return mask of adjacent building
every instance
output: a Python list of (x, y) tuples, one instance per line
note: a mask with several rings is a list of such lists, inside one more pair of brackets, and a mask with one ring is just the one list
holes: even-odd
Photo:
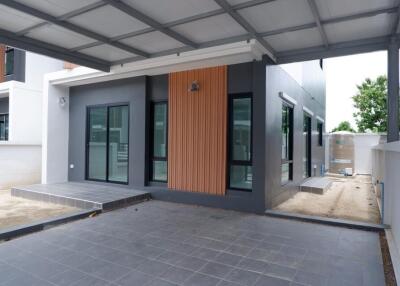
[(43, 78), (44, 74), (63, 69), (63, 62), (43, 56), (13, 48), (5, 45), (0, 45), (0, 156), (2, 166), (0, 172), (0, 190), (15, 185), (40, 182), (41, 168), (42, 108)]
[(167, 57), (151, 61), (149, 68), (142, 65), (139, 70), (135, 64), (119, 67), (108, 73), (101, 72), (81, 67), (47, 75), (46, 80), (44, 113), (43, 162), (42, 183), (50, 183), (72, 181), (112, 184), (151, 191), (153, 198), (255, 212), (261, 212), (287, 199), (297, 191), (300, 183), (308, 177), (321, 175), (324, 169), (324, 151), (325, 83), (322, 62), (316, 61), (280, 66), (271, 64), (257, 52), (257, 43), (241, 43), (241, 53), (213, 59), (215, 53), (213, 49), (203, 56), (206, 60), (199, 60), (197, 55), (175, 58), (175, 64)]

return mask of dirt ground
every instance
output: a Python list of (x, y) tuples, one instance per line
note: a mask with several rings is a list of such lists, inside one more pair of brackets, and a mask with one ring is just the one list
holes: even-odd
[(0, 190), (0, 230), (6, 228), (29, 223), (36, 221), (66, 214), (72, 212), (77, 211), (78, 209), (71, 207), (54, 204), (35, 201), (16, 197), (12, 197), (9, 190)]
[(330, 188), (322, 195), (304, 192), (299, 192), (293, 197), (275, 208), (277, 210), (302, 214), (344, 219), (374, 223), (380, 223), (380, 215), (378, 206), (371, 182), (370, 176), (358, 175), (353, 178), (337, 177), (329, 177), (333, 182)]

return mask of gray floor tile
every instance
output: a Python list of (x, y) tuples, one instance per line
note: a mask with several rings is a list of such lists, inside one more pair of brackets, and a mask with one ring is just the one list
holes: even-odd
[(154, 277), (150, 275), (145, 274), (145, 273), (134, 270), (123, 276), (123, 277), (115, 282), (117, 285), (124, 286), (143, 285), (144, 285), (154, 279)]
[(226, 280), (237, 283), (241, 285), (248, 286), (254, 285), (256, 281), (260, 278), (261, 274), (241, 269), (236, 268), (228, 274), (225, 278)]
[(53, 286), (55, 285), (51, 283), (44, 280), (42, 280), (30, 274), (26, 273), (20, 273), (22, 274), (8, 281), (1, 284), (0, 285), (5, 286)]
[(167, 252), (163, 252), (160, 256), (156, 257), (156, 260), (170, 264), (174, 264), (185, 257), (185, 255), (177, 252), (171, 251), (165, 251)]
[(202, 274), (198, 273), (196, 273), (183, 283), (184, 286), (216, 286), (220, 281), (220, 279)]
[(180, 284), (187, 280), (190, 277), (194, 274), (194, 272), (189, 270), (173, 266), (172, 266), (164, 273), (159, 277), (170, 282)]
[(178, 286), (178, 284), (170, 283), (172, 282), (166, 281), (158, 278), (156, 279), (155, 279), (151, 281), (147, 284), (144, 286)]
[(188, 256), (187, 256), (175, 263), (175, 267), (176, 266), (190, 270), (195, 271), (197, 271), (204, 266), (207, 262), (207, 261), (202, 259)]
[(202, 267), (199, 271), (199, 272), (207, 275), (216, 277), (221, 278), (223, 278), (227, 276), (227, 274), (233, 270), (233, 267), (227, 265), (214, 262), (208, 262), (207, 264)]
[(131, 269), (103, 260), (93, 258), (92, 260), (87, 262), (84, 264), (80, 265), (77, 269), (90, 275), (109, 281), (114, 281), (120, 278), (128, 273)]
[(318, 275), (318, 274), (300, 271), (298, 271), (295, 276), (294, 278), (294, 282), (311, 286), (323, 286), (327, 285), (328, 282), (328, 278), (324, 276)]
[(290, 286), (291, 282), (287, 280), (280, 279), (275, 277), (265, 276), (261, 276), (256, 283), (255, 286)]
[(223, 252), (224, 253), (219, 254), (213, 261), (232, 266), (235, 266), (239, 264), (239, 263), (243, 258), (244, 257), (240, 256)]
[(259, 273), (264, 273), (266, 270), (268, 266), (269, 265), (265, 262), (248, 258), (243, 258), (236, 267), (246, 270), (247, 270)]
[(57, 286), (69, 286), (85, 278), (89, 277), (89, 275), (79, 271), (71, 269), (53, 276), (47, 279), (48, 281), (52, 283), (57, 284)]
[(139, 265), (136, 269), (147, 274), (152, 275), (155, 277), (158, 277), (164, 274), (170, 267), (170, 265), (159, 261), (147, 259)]

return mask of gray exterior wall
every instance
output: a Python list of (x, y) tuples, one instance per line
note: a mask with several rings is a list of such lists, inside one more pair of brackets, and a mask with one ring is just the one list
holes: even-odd
[(70, 99), (69, 156), (69, 164), (73, 164), (74, 168), (69, 170), (69, 181), (81, 181), (85, 180), (85, 166), (86, 126), (86, 109), (88, 106), (105, 104), (128, 103), (130, 108), (129, 137), (129, 187), (143, 187), (145, 183), (145, 163), (146, 157), (144, 152), (146, 142), (145, 138), (146, 106), (146, 77), (139, 77), (127, 79), (107, 82), (76, 87), (72, 87), (70, 91)]
[(5, 98), (0, 98), (0, 114), (5, 114), (9, 113), (9, 97), (3, 97)]
[[(302, 87), (279, 66), (267, 65), (267, 60), (228, 66), (228, 94), (253, 92), (253, 192), (247, 192), (228, 190), (226, 196), (217, 196), (180, 191), (169, 191), (166, 184), (150, 182), (148, 177), (149, 159), (150, 105), (152, 101), (163, 101), (168, 99), (168, 75), (134, 78), (70, 88), (70, 110), (69, 163), (74, 164), (74, 168), (69, 170), (69, 181), (85, 181), (86, 110), (87, 106), (93, 105), (129, 102), (130, 106), (129, 178), (129, 188), (140, 189), (150, 191), (155, 199), (194, 204), (258, 213), (262, 213), (269, 208), (288, 198), (296, 192), (301, 181), (303, 172), (303, 104), (315, 113), (312, 123), (314, 133), (312, 139), (312, 156), (313, 164), (321, 165), (324, 160), (324, 147), (317, 147), (316, 121), (315, 116), (325, 117), (325, 83), (321, 69), (314, 63), (307, 64)], [(294, 137), (294, 181), (281, 188), (281, 114), (282, 99), (278, 95), (281, 90), (297, 100), (294, 115), (295, 132)], [(316, 175), (320, 175), (318, 166)]]
[[(325, 81), (324, 76), (318, 61), (305, 63), (303, 73), (302, 86), (279, 66), (268, 65), (266, 69), (266, 156), (265, 185), (266, 199), (265, 204), (267, 208), (271, 208), (286, 200), (296, 193), (300, 184), (303, 180), (303, 156), (304, 152), (303, 125), (304, 106), (311, 110), (315, 114), (312, 118), (312, 175), (320, 176), (321, 165), (324, 163), (324, 147), (318, 146), (317, 120), (315, 116), (325, 119)], [(298, 102), (294, 108), (293, 115), (294, 130), (293, 137), (293, 181), (283, 186), (281, 184), (281, 143), (282, 100), (279, 96), (279, 92), (284, 92)], [(317, 165), (315, 172), (313, 166)]]
[(5, 76), (5, 81), (12, 81), (12, 80), (16, 81), (25, 82), (25, 64), (26, 60), (25, 55), (25, 51), (17, 49), (14, 49), (14, 73), (10, 75)]

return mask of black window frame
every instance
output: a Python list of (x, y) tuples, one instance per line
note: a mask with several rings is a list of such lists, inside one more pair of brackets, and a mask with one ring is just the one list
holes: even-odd
[(281, 185), (284, 185), (288, 183), (293, 180), (293, 161), (294, 163), (293, 156), (294, 132), (294, 105), (288, 103), (284, 101), (282, 103), (282, 111), (283, 113), (283, 108), (287, 108), (289, 112), (288, 111), (289, 117), (289, 130), (288, 155), (288, 159), (282, 159), (281, 157), (281, 173), (282, 171), (282, 165), (284, 164), (288, 164), (289, 166), (289, 176), (288, 180), (284, 181), (281, 181)]
[(4, 122), (4, 128), (5, 128), (4, 132), (5, 136), (4, 139), (1, 139), (0, 137), (0, 141), (8, 141), (9, 139), (9, 113), (1, 113), (0, 116), (0, 118), (3, 118)]
[[(307, 170), (303, 170), (303, 178), (306, 179), (312, 177), (312, 123), (313, 125), (312, 115), (306, 112), (304, 112), (303, 116), (303, 133), (307, 131), (304, 130), (305, 128), (305, 122), (306, 118), (308, 122), (307, 129), (308, 127), (307, 132), (306, 138), (307, 142), (307, 151), (309, 153), (304, 155), (307, 156)], [(304, 168), (304, 163), (303, 166)]]
[[(14, 74), (15, 72), (15, 49), (12, 47), (7, 46), (4, 53), (4, 76), (10, 76)], [(13, 54), (11, 63), (12, 65), (12, 71), (10, 72), (8, 72), (7, 66), (8, 60), (7, 62), (8, 57), (8, 53), (9, 54), (11, 53)]]
[[(149, 168), (149, 181), (152, 182), (163, 183), (167, 183), (168, 181), (168, 144), (169, 144), (168, 140), (169, 122), (169, 118), (168, 101), (166, 100), (161, 100), (159, 101), (152, 101), (150, 104), (150, 145)], [(165, 104), (166, 106), (166, 135), (167, 133), (166, 142), (166, 149), (165, 153), (166, 155), (167, 156), (163, 157), (154, 156), (154, 131), (155, 107), (158, 105), (163, 105)], [(167, 162), (167, 180), (155, 180), (153, 176), (154, 175), (153, 168), (153, 163), (156, 161), (162, 161)]]
[(320, 121), (317, 121), (317, 125), (318, 137), (318, 146), (322, 147), (323, 145), (323, 129), (324, 123)]
[[(129, 102), (124, 103), (106, 104), (102, 104), (92, 105), (86, 106), (86, 115), (85, 148), (85, 180), (99, 182), (116, 184), (125, 185), (129, 185), (129, 176), (130, 164), (129, 165), (130, 152), (130, 106)], [(128, 149), (127, 172), (127, 182), (115, 181), (109, 180), (109, 143), (110, 119), (109, 112), (110, 108), (115, 107), (127, 106), (128, 108)], [(90, 108), (100, 108), (105, 106), (107, 109), (107, 116), (106, 123), (107, 121), (106, 142), (106, 178), (105, 180), (89, 178), (89, 150), (90, 126), (89, 127), (90, 121)]]
[[(233, 166), (242, 166), (253, 167), (253, 120), (254, 122), (253, 113), (253, 93), (249, 92), (245, 93), (240, 93), (228, 94), (228, 138), (227, 147), (228, 153), (227, 176), (227, 185), (228, 189), (233, 190), (247, 192), (252, 192), (253, 188), (250, 189), (233, 187), (231, 185), (231, 170)], [(249, 98), (250, 100), (251, 123), (250, 134), (250, 160), (233, 160), (233, 148), (232, 144), (233, 134), (233, 128), (234, 124), (233, 119), (233, 103), (235, 99), (241, 99), (244, 98)]]

